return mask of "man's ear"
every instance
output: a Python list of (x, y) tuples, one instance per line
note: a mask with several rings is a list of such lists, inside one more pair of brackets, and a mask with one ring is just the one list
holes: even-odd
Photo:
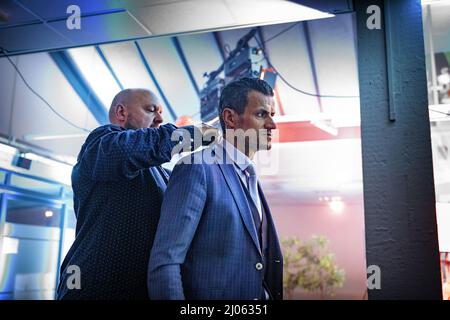
[(234, 129), (236, 129), (239, 122), (239, 116), (236, 111), (230, 108), (224, 108), (222, 112), (222, 116), (225, 126), (225, 128)]
[(117, 105), (115, 109), (115, 113), (116, 119), (120, 121), (121, 122), (126, 122), (128, 114), (127, 108), (124, 105), (120, 104), (118, 105)]

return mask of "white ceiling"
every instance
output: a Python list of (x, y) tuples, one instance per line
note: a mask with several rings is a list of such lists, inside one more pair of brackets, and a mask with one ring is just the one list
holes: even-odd
[[(61, 0), (57, 1), (43, 0), (37, 2), (30, 0), (4, 0), (0, 5), (0, 9), (8, 17), (6, 22), (0, 22), (0, 46), (12, 54), (96, 44), (148, 37), (223, 29), (265, 25), (330, 17), (330, 14), (306, 7), (291, 1), (281, 0), (185, 0), (181, 1), (165, 0), (119, 0), (107, 1)], [(71, 30), (66, 27), (67, 8), (72, 5), (78, 5), (82, 17), (80, 30)]]

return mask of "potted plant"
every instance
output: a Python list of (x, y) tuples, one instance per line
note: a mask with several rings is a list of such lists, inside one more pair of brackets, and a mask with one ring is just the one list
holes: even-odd
[(323, 236), (313, 236), (309, 241), (303, 241), (297, 237), (288, 237), (283, 239), (282, 242), (284, 261), (284, 272), (283, 285), (287, 299), (292, 299), (295, 288), (301, 288), (310, 292), (319, 292), (321, 299), (323, 299), (328, 295), (332, 296), (335, 294), (334, 289), (343, 286), (345, 279), (345, 272), (336, 265), (334, 261), (334, 254), (329, 251), (328, 246), (329, 240)]

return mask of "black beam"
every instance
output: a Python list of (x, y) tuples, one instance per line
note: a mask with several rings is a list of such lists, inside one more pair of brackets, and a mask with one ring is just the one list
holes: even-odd
[[(362, 144), (367, 265), (378, 265), (381, 272), (381, 289), (369, 290), (368, 299), (442, 299), (439, 251), (438, 243), (429, 118), (428, 114), (427, 87), (421, 9), (420, 1), (402, 0), (359, 0), (355, 3), (361, 113), (361, 134)], [(368, 29), (367, 20), (373, 13), (367, 14), (367, 8), (376, 4), (381, 15), (381, 29)], [(387, 19), (389, 32), (385, 32), (384, 14), (385, 4), (392, 19)], [(395, 107), (395, 121), (390, 120), (390, 107)], [(395, 99), (389, 99), (389, 88), (396, 94)], [(392, 39), (385, 40), (388, 34)]]

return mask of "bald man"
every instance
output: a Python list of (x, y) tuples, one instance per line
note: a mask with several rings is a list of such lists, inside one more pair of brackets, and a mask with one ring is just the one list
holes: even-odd
[[(61, 267), (61, 275), (57, 293), (58, 299), (147, 299), (147, 269), (150, 252), (159, 218), (162, 196), (169, 178), (169, 173), (161, 167), (161, 163), (170, 162), (172, 149), (177, 142), (171, 141), (172, 132), (177, 129), (174, 125), (168, 124), (162, 125), (162, 107), (157, 97), (150, 91), (143, 89), (126, 89), (117, 94), (112, 102), (109, 114), (110, 124), (99, 127), (90, 134), (82, 147), (72, 174), (72, 184), (74, 195), (74, 208), (77, 220), (75, 241), (67, 254)], [(194, 127), (185, 127), (193, 134)]]

